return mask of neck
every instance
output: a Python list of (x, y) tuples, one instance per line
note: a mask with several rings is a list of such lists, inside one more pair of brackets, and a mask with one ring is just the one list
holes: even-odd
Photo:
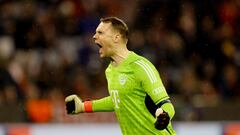
[(112, 65), (116, 67), (117, 66), (121, 64), (128, 56), (130, 52), (127, 48), (118, 48), (115, 50), (115, 54), (111, 57), (112, 63)]

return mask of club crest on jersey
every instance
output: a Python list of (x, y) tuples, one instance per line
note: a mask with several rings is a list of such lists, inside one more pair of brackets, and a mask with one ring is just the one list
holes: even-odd
[(127, 78), (125, 74), (120, 74), (119, 77), (119, 82), (122, 86), (123, 85), (126, 83)]

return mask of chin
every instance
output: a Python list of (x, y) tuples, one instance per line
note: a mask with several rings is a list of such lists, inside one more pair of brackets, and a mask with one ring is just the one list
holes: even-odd
[(102, 54), (100, 54), (100, 58), (104, 58), (105, 56)]

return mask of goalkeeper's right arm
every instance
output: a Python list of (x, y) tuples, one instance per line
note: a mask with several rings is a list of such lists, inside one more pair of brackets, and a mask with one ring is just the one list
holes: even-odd
[(113, 102), (112, 104), (111, 96), (105, 97), (101, 99), (90, 101), (84, 101), (84, 102), (76, 95), (70, 95), (65, 98), (66, 108), (68, 114), (76, 114), (80, 113), (101, 112), (107, 112), (114, 111)]

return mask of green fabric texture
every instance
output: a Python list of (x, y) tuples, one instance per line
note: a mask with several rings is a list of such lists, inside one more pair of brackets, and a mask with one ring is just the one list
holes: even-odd
[[(153, 65), (153, 64), (143, 57), (142, 57), (132, 52), (129, 55), (119, 66), (115, 67), (110, 63), (106, 71), (106, 76), (108, 84), (108, 89), (110, 96), (105, 98), (93, 101), (93, 112), (106, 111), (115, 111), (118, 120), (122, 131), (122, 135), (174, 135), (176, 134), (172, 127), (171, 122), (166, 130), (159, 130), (155, 129), (154, 124), (156, 118), (151, 115), (147, 108), (145, 104), (145, 98), (147, 94), (151, 97), (155, 104), (157, 104), (164, 100), (169, 98), (164, 86), (163, 85), (160, 77), (158, 72)], [(169, 113), (171, 120), (174, 115), (174, 109), (172, 103), (167, 103), (162, 106), (163, 110)]]
[(110, 112), (114, 111), (114, 107), (112, 101), (112, 97), (110, 96), (97, 100), (94, 100), (93, 103), (93, 112)]

